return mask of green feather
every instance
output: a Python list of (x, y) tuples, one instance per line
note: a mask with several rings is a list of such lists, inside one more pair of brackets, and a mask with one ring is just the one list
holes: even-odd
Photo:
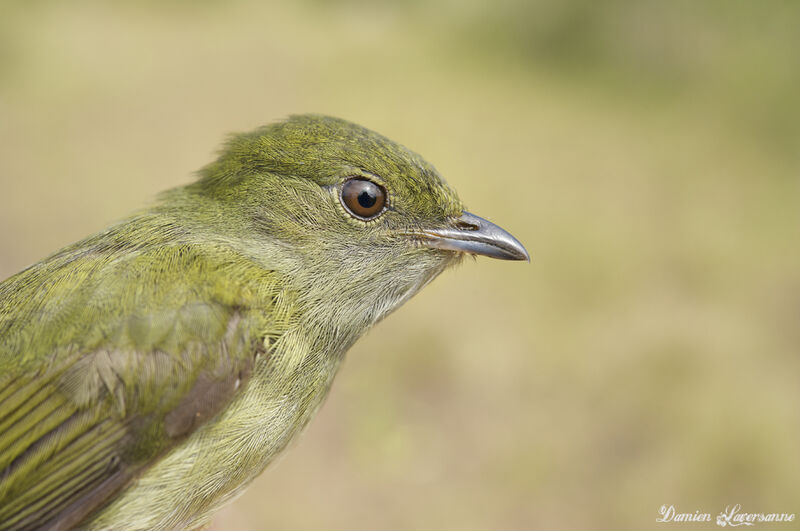
[[(203, 169), (197, 182), (165, 193), (157, 205), (57, 253), (0, 284), (0, 529), (83, 528), (163, 529), (204, 525), (215, 511), (250, 482), (305, 425), (324, 398), (344, 353), (366, 329), (392, 311), (461, 255), (421, 246), (399, 235), (415, 229), (446, 224), (464, 210), (459, 200), (431, 166), (417, 155), (379, 135), (348, 122), (320, 116), (300, 116), (231, 138), (217, 161)], [(349, 215), (339, 201), (336, 187), (353, 175), (372, 179), (388, 191), (388, 207), (380, 219), (364, 222)]]

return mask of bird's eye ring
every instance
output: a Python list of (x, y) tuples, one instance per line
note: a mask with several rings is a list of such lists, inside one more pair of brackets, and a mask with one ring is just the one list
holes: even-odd
[(360, 220), (368, 220), (373, 219), (382, 213), (386, 204), (386, 192), (384, 188), (377, 184), (369, 180), (355, 177), (348, 180), (342, 185), (340, 197), (342, 203), (348, 212)]

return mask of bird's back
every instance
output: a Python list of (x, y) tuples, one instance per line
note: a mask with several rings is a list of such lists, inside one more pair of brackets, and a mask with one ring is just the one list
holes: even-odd
[(157, 463), (237, 399), (248, 386), (260, 358), (267, 359), (265, 341), (280, 336), (289, 323), (289, 312), (274, 312), (283, 289), (278, 275), (251, 263), (227, 247), (201, 242), (170, 219), (153, 216), (123, 224), (63, 250), (0, 284), (0, 529), (23, 529), (51, 525), (69, 527), (92, 517), (112, 496), (136, 483)]

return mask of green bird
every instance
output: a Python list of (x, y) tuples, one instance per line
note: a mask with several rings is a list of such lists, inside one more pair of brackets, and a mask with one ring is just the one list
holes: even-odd
[(524, 247), (506, 231), (466, 211), (455, 193), (423, 158), (378, 134), (345, 120), (305, 114), (231, 138), (216, 161), (201, 170), (196, 182), (163, 193), (158, 204), (62, 250), (0, 283), (0, 529), (181, 529), (207, 526), (214, 512), (241, 492), (305, 426), (325, 397), (345, 353), (363, 333), (467, 253), (511, 260), (529, 260)]

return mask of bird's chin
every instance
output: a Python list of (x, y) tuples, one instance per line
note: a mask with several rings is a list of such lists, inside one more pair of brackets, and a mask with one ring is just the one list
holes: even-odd
[(420, 282), (403, 298), (403, 303), (430, 283), (441, 274), (445, 270), (460, 263), (463, 259), (465, 255), (459, 252), (438, 250), (434, 251), (439, 259), (438, 264), (431, 267), (422, 277)]

